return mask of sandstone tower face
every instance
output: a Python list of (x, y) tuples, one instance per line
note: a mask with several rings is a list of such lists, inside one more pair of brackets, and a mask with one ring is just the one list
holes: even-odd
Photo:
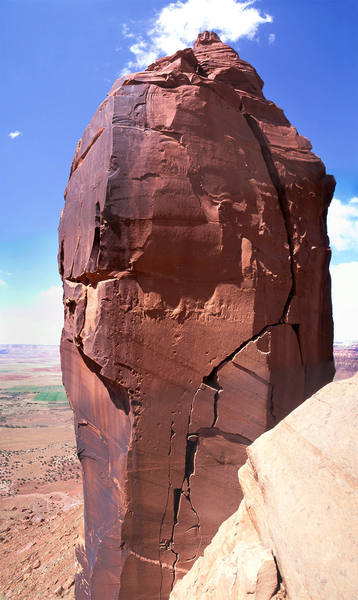
[(157, 61), (143, 72), (118, 79), (85, 131), (74, 156), (60, 227), (59, 265), (64, 285), (65, 321), (61, 346), (63, 380), (73, 410), (84, 483), (85, 505), (85, 548), (78, 550), (82, 570), (76, 579), (77, 600), (167, 600), (175, 580), (183, 576), (213, 537), (220, 523), (236, 510), (241, 495), (236, 471), (246, 460), (245, 447), (333, 377), (332, 334), (329, 266), (330, 252), (326, 229), (326, 213), (335, 185), (309, 144), (288, 122), (281, 109), (263, 97), (262, 82), (256, 71), (213, 33), (204, 32), (193, 47)]

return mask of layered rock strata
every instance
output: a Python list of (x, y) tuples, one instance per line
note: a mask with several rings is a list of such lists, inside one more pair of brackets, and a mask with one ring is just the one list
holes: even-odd
[(273, 429), (263, 435), (248, 448), (248, 460), (238, 473), (244, 497), (238, 511), (225, 521), (208, 547), (189, 572), (174, 588), (169, 600), (268, 600), (282, 598), (289, 600), (328, 600), (356, 599), (358, 592), (357, 565), (358, 547), (358, 460), (355, 446), (358, 426), (358, 375), (351, 379), (329, 384), (292, 413)]
[(64, 285), (65, 321), (61, 346), (63, 380), (74, 413), (79, 456), (82, 462), (85, 500), (85, 552), (78, 552), (82, 570), (77, 579), (77, 599), (166, 600), (176, 579), (182, 577), (207, 545), (221, 523), (235, 510), (239, 493), (236, 472), (246, 459), (245, 447), (333, 377), (330, 283), (328, 268), (330, 254), (326, 228), (326, 213), (335, 184), (305, 139), (289, 123), (281, 110), (263, 97), (261, 80), (254, 69), (213, 33), (201, 34), (193, 47), (157, 61), (145, 71), (118, 79), (85, 131), (74, 156), (60, 227), (59, 266)]

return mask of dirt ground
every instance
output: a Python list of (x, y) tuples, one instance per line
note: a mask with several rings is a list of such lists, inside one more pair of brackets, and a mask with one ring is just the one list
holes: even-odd
[(79, 541), (83, 512), (80, 467), (75, 448), (72, 414), (61, 385), (58, 350), (54, 347), (8, 347), (0, 346), (0, 546), (1, 558), (0, 581), (0, 600), (49, 600), (61, 598), (74, 599), (75, 547)]

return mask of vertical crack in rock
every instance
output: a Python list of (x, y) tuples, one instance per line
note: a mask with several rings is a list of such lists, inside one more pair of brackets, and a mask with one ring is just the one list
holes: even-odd
[(300, 354), (301, 362), (302, 366), (304, 365), (302, 349), (300, 337), (299, 324), (291, 324), (292, 328), (296, 336)]
[(214, 390), (215, 390), (213, 409), (213, 420), (210, 428), (214, 428), (217, 422), (218, 418), (218, 405), (219, 395), (222, 389), (218, 381), (217, 370), (214, 368), (211, 373), (207, 376), (203, 376), (203, 383)]
[(270, 414), (274, 423), (278, 422), (277, 421), (277, 418), (274, 411), (274, 400), (273, 402), (274, 394), (274, 387), (271, 383), (270, 395), (269, 404), (270, 410)]
[[(160, 569), (160, 600), (162, 600), (163, 573), (163, 567), (161, 559), (161, 550), (167, 550), (170, 540), (166, 540), (162, 538), (162, 532), (165, 518), (169, 502), (170, 493), (171, 487), (170, 458), (168, 464), (168, 484), (166, 501), (165, 506), (162, 517), (159, 530), (159, 543), (158, 554)], [(175, 421), (171, 420), (170, 431), (168, 451), (168, 457), (172, 456), (171, 455), (172, 447), (172, 441), (174, 434), (173, 426)]]
[(173, 547), (175, 526), (177, 525), (178, 521), (178, 515), (182, 490), (181, 488), (175, 488), (173, 492), (173, 522), (171, 534), (170, 547), (171, 552), (173, 553), (175, 557), (174, 561), (172, 565), (172, 579), (171, 586), (170, 590), (172, 591), (175, 583), (176, 575), (176, 565), (179, 559), (179, 553), (175, 551)]
[[(199, 438), (194, 434), (190, 434), (190, 428), (193, 405), (193, 400), (192, 400), (189, 413), (186, 437), (186, 445), (185, 462), (184, 475), (181, 487), (174, 490), (174, 511), (172, 531), (171, 544), (174, 544), (175, 532), (175, 527), (179, 521), (179, 516), (180, 502), (183, 495), (189, 503), (192, 511), (195, 515), (197, 522), (195, 526), (200, 532), (200, 521), (198, 513), (193, 505), (191, 497), (190, 478), (195, 469), (195, 456), (197, 451)], [(173, 589), (176, 579), (176, 565), (179, 559), (179, 553), (172, 548), (171, 549), (176, 557), (173, 566), (173, 578), (171, 586), (171, 590)], [(187, 488), (184, 490), (185, 483)]]
[(296, 287), (294, 267), (295, 260), (294, 257), (294, 248), (292, 232), (292, 225), (290, 217), (289, 205), (284, 185), (282, 184), (269, 147), (266, 141), (263, 133), (254, 117), (243, 111), (243, 115), (260, 146), (262, 155), (267, 168), (268, 173), (275, 188), (277, 193), (279, 204), (282, 214), (286, 231), (290, 257), (291, 287), (285, 305), (283, 312), (282, 322), (285, 322), (291, 301), (296, 292)]
[(174, 528), (178, 521), (178, 514), (180, 501), (180, 497), (182, 492), (181, 488), (173, 490), (173, 521), (170, 539), (163, 539), (162, 534), (165, 519), (168, 508), (172, 488), (170, 458), (172, 451), (172, 441), (175, 434), (173, 418), (170, 425), (170, 431), (168, 453), (168, 485), (166, 501), (160, 525), (159, 534), (159, 550), (160, 580), (160, 600), (162, 600), (163, 576), (163, 564), (161, 558), (161, 552), (163, 551), (170, 550), (175, 556), (172, 566), (172, 577), (171, 590), (173, 589), (175, 581), (175, 566), (177, 563), (179, 556), (177, 552), (173, 549), (174, 535)]
[(61, 240), (60, 247), (59, 256), (58, 254), (59, 271), (62, 279), (63, 277), (64, 279), (64, 240)]
[(86, 316), (86, 312), (88, 301), (88, 290), (86, 285), (84, 292), (84, 299), (83, 316), (81, 326), (77, 334), (74, 339), (76, 344), (79, 349), (83, 352), (83, 341), (82, 334), (85, 324)]
[[(187, 441), (186, 445), (185, 470), (183, 482), (181, 488), (174, 491), (178, 494), (176, 503), (174, 500), (174, 512), (172, 540), (174, 542), (174, 528), (178, 521), (178, 514), (180, 506), (180, 497), (184, 494), (190, 504), (192, 510), (195, 514), (197, 519), (197, 526), (200, 531), (200, 520), (199, 515), (192, 503), (190, 485), (190, 478), (195, 469), (195, 458), (201, 433), (207, 436), (207, 432), (201, 430), (195, 433), (190, 433), (190, 429), (193, 406), (193, 401), (192, 399), (190, 410), (186, 437)], [(256, 334), (244, 342), (227, 356), (217, 365), (212, 370), (208, 375), (203, 377), (202, 383), (215, 390), (213, 409), (213, 420), (208, 431), (214, 431), (218, 418), (219, 398), (220, 394), (223, 389), (219, 382), (218, 373), (225, 365), (233, 359), (235, 355), (245, 348), (249, 343), (257, 340), (270, 328), (280, 325), (282, 322), (267, 325)], [(272, 418), (276, 421), (274, 413), (273, 398), (273, 387), (271, 388), (270, 407)], [(175, 566), (180, 556), (176, 555), (176, 560), (173, 565), (173, 573), (174, 571), (172, 590), (175, 582)], [(234, 440), (242, 443), (243, 439), (239, 435), (239, 440)], [(186, 482), (187, 487), (186, 494), (183, 489)], [(245, 442), (251, 443), (253, 441), (245, 438)], [(196, 392), (198, 393), (200, 386)]]
[(176, 565), (179, 559), (179, 553), (175, 552), (172, 548), (172, 551), (175, 555), (175, 559), (173, 563), (172, 572), (172, 580), (170, 589), (170, 593), (173, 590), (176, 578)]
[(190, 429), (193, 407), (193, 400), (192, 400), (189, 413), (187, 429), (186, 440), (185, 471), (184, 477), (182, 485), (182, 494), (185, 481), (187, 484), (187, 492), (186, 497), (190, 504), (191, 508), (195, 515), (197, 520), (197, 525), (199, 531), (200, 529), (200, 521), (199, 516), (192, 503), (191, 497), (190, 480), (191, 475), (194, 473), (195, 467), (195, 456), (198, 448), (198, 444), (199, 438), (190, 434)]
[[(76, 242), (76, 246), (74, 251), (73, 253), (73, 257), (71, 265), (70, 273), (68, 278), (71, 279), (73, 274), (73, 272), (76, 256), (79, 246), (80, 242), (80, 238), (78, 237)], [(87, 284), (87, 280), (86, 276), (82, 276), (80, 281), (86, 284)]]
[(100, 205), (97, 200), (95, 207), (95, 222), (93, 242), (92, 248), (89, 260), (88, 271), (97, 271), (98, 257), (100, 250), (100, 232), (101, 218)]
[(187, 437), (186, 453), (185, 466), (185, 477), (183, 483), (187, 482), (187, 492), (185, 495), (190, 504), (191, 508), (195, 515), (197, 520), (197, 528), (200, 529), (200, 521), (199, 516), (195, 508), (192, 503), (191, 495), (190, 482), (190, 476), (194, 473), (195, 467), (195, 458), (198, 447), (199, 438), (196, 435), (188, 434)]
[(172, 455), (171, 454), (172, 448), (172, 440), (175, 434), (175, 432), (173, 428), (174, 424), (174, 423), (173, 419), (171, 422), (170, 429), (170, 438), (169, 443), (168, 456)]
[(214, 400), (214, 404), (213, 408), (214, 414), (213, 422), (212, 423), (211, 428), (214, 428), (217, 422), (218, 418), (218, 404), (220, 391), (222, 390), (221, 386), (220, 389), (215, 393)]
[(274, 595), (279, 593), (280, 589), (281, 590), (286, 598), (286, 594), (284, 590), (283, 583), (283, 579), (281, 574), (276, 556), (273, 553), (272, 556), (276, 567), (277, 579), (277, 586), (275, 592), (274, 590)]

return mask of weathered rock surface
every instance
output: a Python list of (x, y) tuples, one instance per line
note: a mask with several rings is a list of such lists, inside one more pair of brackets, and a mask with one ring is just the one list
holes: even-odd
[(64, 383), (72, 406), (84, 479), (86, 551), (79, 556), (83, 569), (77, 580), (77, 599), (87, 599), (156, 600), (168, 598), (175, 580), (185, 573), (208, 544), (219, 526), (236, 508), (240, 492), (236, 472), (246, 459), (245, 447), (333, 377), (330, 283), (328, 268), (330, 254), (324, 219), (335, 185), (307, 141), (289, 123), (281, 110), (263, 97), (261, 80), (255, 70), (213, 33), (204, 32), (194, 46), (153, 63), (146, 71), (118, 79), (79, 142), (73, 162), (60, 227), (59, 265), (64, 284), (65, 320), (61, 350)]
[(358, 376), (351, 379), (331, 383), (296, 410), (273, 430), (265, 434), (248, 449), (249, 460), (239, 473), (240, 482), (250, 516), (264, 544), (272, 549), (275, 556), (289, 596), (293, 600), (306, 600), (311, 597), (320, 600), (346, 600), (356, 598), (358, 594), (357, 566), (358, 562), (358, 457), (356, 449), (358, 425)]
[(175, 586), (169, 600), (194, 600), (198, 599), (213, 600), (271, 600), (278, 587), (278, 576), (275, 562), (271, 551), (263, 546), (247, 512), (244, 500), (240, 505), (239, 510), (222, 524), (209, 546), (205, 549), (203, 557), (198, 558), (189, 572)]
[[(298, 408), (273, 429), (259, 437), (247, 450), (250, 459), (238, 472), (244, 497), (238, 511), (223, 523), (211, 543), (186, 576), (175, 585), (169, 600), (200, 600), (204, 598), (219, 600), (269, 600), (273, 597), (294, 600), (343, 600), (352, 600), (358, 596), (357, 562), (358, 552), (358, 459), (356, 449), (356, 441), (358, 426), (358, 374), (352, 379), (329, 384)], [(281, 591), (276, 594), (282, 577)]]

